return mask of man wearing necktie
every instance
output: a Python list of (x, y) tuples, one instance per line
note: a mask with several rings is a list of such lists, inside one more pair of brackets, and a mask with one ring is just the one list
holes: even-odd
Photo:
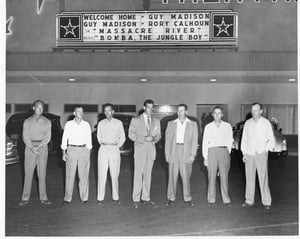
[(154, 161), (156, 157), (156, 149), (155, 144), (160, 140), (161, 134), (160, 121), (152, 116), (154, 104), (153, 100), (148, 99), (144, 103), (144, 113), (137, 117), (133, 118), (130, 124), (128, 137), (134, 142), (134, 173), (133, 192), (132, 197), (135, 209), (136, 207), (137, 209), (140, 203), (152, 205), (156, 204), (150, 200), (150, 195), (151, 177), (153, 165)]

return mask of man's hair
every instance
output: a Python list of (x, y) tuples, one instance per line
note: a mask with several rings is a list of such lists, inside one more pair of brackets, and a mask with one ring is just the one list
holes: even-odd
[(82, 105), (75, 105), (73, 109), (73, 113), (74, 112), (77, 110), (75, 109), (82, 108), (82, 110), (84, 110)]
[(151, 104), (154, 105), (154, 101), (150, 99), (148, 99), (144, 101), (144, 105), (146, 108), (147, 104)]
[(178, 104), (177, 108), (182, 107), (184, 107), (186, 111), (188, 110), (188, 106), (186, 104), (182, 103)]
[(113, 109), (114, 111), (114, 105), (111, 103), (106, 103), (103, 105), (103, 109), (104, 111), (106, 107), (110, 107), (112, 111)]
[(217, 105), (218, 106), (216, 106), (213, 108), (213, 113), (214, 111), (214, 110), (219, 109), (220, 109), (223, 114), (223, 108), (222, 107)]
[(262, 111), (263, 109), (263, 108), (262, 104), (258, 102), (253, 102), (255, 103), (252, 103), (251, 107), (255, 105), (258, 105)]
[(38, 104), (41, 104), (44, 109), (44, 107), (45, 103), (41, 100), (39, 99), (37, 100), (35, 100), (32, 105), (32, 107), (34, 107)]

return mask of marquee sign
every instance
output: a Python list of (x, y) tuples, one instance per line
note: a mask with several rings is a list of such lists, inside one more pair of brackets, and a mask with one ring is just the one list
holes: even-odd
[(238, 26), (238, 18), (237, 13), (228, 10), (220, 11), (212, 10), (214, 11), (163, 11), (165, 12), (157, 11), (145, 12), (135, 11), (91, 12), (63, 12), (57, 15), (56, 38), (56, 42), (57, 46), (72, 46), (76, 47), (87, 46), (101, 47), (124, 46), (138, 47), (145, 46), (164, 46), (168, 45), (173, 46), (206, 46), (222, 45), (226, 46), (233, 45), (237, 45), (238, 36), (237, 32)]

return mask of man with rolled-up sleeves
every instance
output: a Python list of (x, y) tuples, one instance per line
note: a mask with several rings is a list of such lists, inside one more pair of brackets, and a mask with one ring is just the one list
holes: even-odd
[(107, 172), (109, 167), (112, 184), (112, 193), (113, 203), (120, 204), (119, 195), (119, 188), (118, 179), (120, 171), (120, 164), (121, 160), (119, 148), (124, 144), (125, 140), (125, 134), (123, 125), (121, 121), (113, 117), (114, 110), (113, 109), (113, 105), (109, 103), (104, 105), (104, 113), (106, 118), (102, 120), (98, 123), (97, 130), (97, 138), (99, 142), (100, 146), (98, 154), (98, 184), (97, 201), (98, 205), (102, 205), (105, 195), (106, 184), (107, 178)]
[(44, 102), (40, 100), (36, 100), (33, 104), (33, 108), (34, 114), (30, 117), (25, 120), (23, 126), (23, 140), (25, 144), (25, 159), (24, 163), (25, 177), (22, 198), (21, 202), (18, 204), (21, 206), (28, 204), (31, 192), (32, 180), (35, 168), (37, 167), (37, 171), (39, 182), (39, 196), (41, 204), (52, 204), (48, 199), (46, 191), (46, 171), (48, 156), (48, 144), (51, 138), (51, 121), (42, 115), (44, 107)]
[(69, 204), (72, 199), (75, 175), (77, 170), (77, 166), (78, 164), (79, 187), (80, 198), (82, 203), (84, 204), (88, 203), (89, 187), (89, 180), (90, 158), (90, 151), (92, 148), (91, 129), (89, 123), (83, 119), (83, 108), (80, 106), (76, 106), (73, 113), (75, 117), (73, 120), (68, 121), (65, 125), (62, 141), (61, 147), (63, 151), (63, 159), (66, 163), (65, 195), (64, 199), (63, 204)]

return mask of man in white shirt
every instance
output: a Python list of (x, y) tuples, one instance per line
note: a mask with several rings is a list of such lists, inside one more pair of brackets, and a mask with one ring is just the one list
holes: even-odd
[(204, 131), (202, 148), (202, 152), (204, 160), (204, 164), (207, 168), (208, 172), (208, 191), (207, 198), (209, 207), (210, 206), (214, 205), (215, 201), (216, 193), (216, 181), (217, 171), (219, 171), (220, 176), (221, 192), (222, 198), (224, 205), (230, 206), (231, 201), (228, 192), (228, 175), (230, 167), (230, 154), (233, 141), (233, 133), (231, 125), (229, 123), (222, 121), (223, 111), (221, 107), (218, 106), (214, 107), (212, 115), (215, 120), (205, 126)]
[(74, 120), (69, 121), (65, 124), (61, 147), (63, 151), (63, 159), (66, 163), (66, 170), (65, 191), (64, 204), (68, 204), (71, 202), (72, 198), (74, 183), (75, 176), (78, 164), (79, 188), (80, 198), (83, 204), (88, 203), (89, 185), (90, 154), (90, 151), (92, 147), (91, 130), (89, 123), (83, 120), (83, 108), (80, 106), (76, 106), (73, 113), (75, 117)]
[(191, 194), (190, 183), (190, 179), (192, 172), (192, 166), (195, 159), (197, 153), (198, 139), (198, 131), (196, 122), (192, 121), (187, 118), (187, 105), (183, 104), (179, 104), (177, 110), (178, 118), (168, 123), (166, 131), (165, 142), (165, 156), (166, 160), (169, 164), (169, 177), (167, 195), (168, 200), (166, 204), (167, 206), (171, 206), (175, 203), (177, 183), (178, 176), (179, 172), (182, 180), (183, 190), (183, 198), (186, 205), (193, 207), (194, 205)]
[(264, 205), (265, 209), (271, 209), (271, 197), (268, 179), (268, 152), (274, 148), (274, 136), (271, 124), (267, 119), (262, 116), (263, 109), (261, 103), (253, 103), (251, 111), (252, 115), (251, 119), (247, 120), (244, 126), (242, 138), (241, 143), (241, 148), (243, 155), (243, 162), (245, 163), (246, 183), (245, 202), (241, 205), (244, 207), (251, 207), (254, 203), (255, 190), (256, 172), (257, 171), (260, 188), (262, 204)]
[(104, 113), (107, 118), (102, 120), (98, 123), (97, 130), (97, 138), (99, 142), (100, 146), (98, 154), (98, 191), (97, 202), (100, 206), (104, 200), (106, 187), (107, 173), (109, 167), (112, 184), (112, 194), (113, 202), (120, 205), (119, 197), (118, 180), (120, 169), (120, 164), (121, 160), (119, 148), (124, 144), (125, 140), (125, 134), (122, 122), (119, 120), (112, 117), (114, 112), (112, 104), (108, 103), (104, 105)]

